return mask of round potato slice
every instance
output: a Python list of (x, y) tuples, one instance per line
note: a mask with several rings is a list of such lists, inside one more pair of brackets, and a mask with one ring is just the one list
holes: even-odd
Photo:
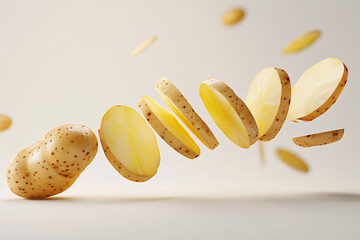
[(319, 133), (298, 137), (292, 139), (295, 144), (302, 147), (306, 147), (319, 146), (328, 144), (336, 142), (342, 139), (342, 138), (344, 134), (344, 129), (338, 129), (340, 130), (335, 130)]
[(138, 112), (131, 108), (124, 106), (114, 106), (107, 111), (103, 117), (99, 131), (100, 140), (106, 156), (112, 165), (121, 175), (130, 180), (136, 182), (143, 182), (148, 180), (156, 174), (160, 161), (160, 154), (155, 135), (150, 127)]
[(255, 143), (258, 137), (258, 129), (254, 118), (250, 111), (243, 101), (235, 94), (233, 90), (222, 81), (215, 79), (207, 79), (200, 86), (200, 96), (207, 110), (217, 125), (230, 140), (237, 145), (243, 148), (249, 148), (254, 143)]
[(143, 96), (138, 102), (140, 108), (147, 121), (163, 140), (175, 150), (184, 156), (191, 159), (198, 157), (200, 153), (200, 149), (198, 146), (188, 133), (170, 112), (163, 107), (153, 99), (147, 96)]
[(204, 145), (210, 149), (216, 148), (219, 144), (216, 138), (210, 129), (207, 125), (195, 111), (185, 97), (181, 93), (173, 83), (164, 77), (157, 82), (155, 86), (156, 89), (162, 98), (171, 109), (178, 117), (191, 131)]
[(290, 54), (298, 52), (310, 46), (311, 45), (320, 37), (321, 33), (319, 30), (315, 30), (310, 32), (309, 32), (296, 39), (292, 42), (283, 50), (283, 54)]
[(259, 131), (259, 140), (264, 141), (269, 141), (277, 135), (286, 119), (290, 105), (291, 93), (291, 88), (289, 76), (284, 70), (277, 68), (270, 67), (262, 70), (256, 75), (249, 88), (246, 100), (246, 104), (255, 118)]
[(278, 149), (276, 152), (279, 158), (285, 163), (289, 166), (296, 170), (300, 171), (305, 173), (309, 171), (309, 167), (308, 166), (300, 157), (293, 153), (284, 149)]
[(331, 58), (327, 58), (319, 62), (308, 69), (303, 73), (292, 89), (292, 98), (288, 115), (291, 120), (295, 122), (302, 121), (311, 121), (323, 114), (336, 102), (346, 84), (348, 77), (348, 68), (338, 59), (333, 57)]

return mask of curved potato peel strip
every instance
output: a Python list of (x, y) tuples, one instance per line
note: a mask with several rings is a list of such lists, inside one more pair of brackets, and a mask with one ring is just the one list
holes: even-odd
[(279, 158), (286, 164), (294, 169), (305, 173), (309, 171), (309, 167), (308, 166), (300, 157), (293, 153), (284, 149), (278, 149), (276, 152)]
[(246, 100), (246, 104), (249, 108), (255, 119), (259, 130), (259, 140), (264, 141), (269, 141), (277, 135), (286, 119), (290, 105), (291, 93), (291, 89), (290, 80), (288, 74), (282, 69), (270, 67), (271, 68), (265, 68), (256, 75), (249, 88)]
[(337, 58), (326, 58), (306, 70), (301, 76), (292, 89), (292, 98), (288, 115), (291, 120), (295, 122), (302, 121), (310, 121), (318, 117), (324, 113), (336, 102), (347, 82), (348, 76), (348, 71), (346, 66)]
[(340, 130), (335, 130), (319, 133), (298, 137), (292, 139), (295, 144), (302, 147), (306, 147), (319, 146), (328, 144), (336, 142), (342, 139), (342, 138), (344, 134), (344, 129), (338, 129)]
[(191, 131), (202, 143), (210, 149), (213, 149), (217, 147), (219, 143), (207, 125), (195, 111), (187, 100), (171, 81), (164, 77), (157, 82), (155, 88), (166, 103), (171, 109), (178, 117)]
[(135, 57), (136, 56), (145, 50), (151, 45), (154, 43), (157, 38), (156, 36), (153, 36), (149, 38), (142, 43), (135, 49), (132, 51), (131, 56), (131, 57)]
[(315, 30), (310, 32), (309, 32), (296, 39), (292, 42), (286, 47), (284, 48), (283, 53), (284, 54), (289, 54), (298, 52), (310, 46), (311, 45), (320, 37), (321, 33), (319, 30)]

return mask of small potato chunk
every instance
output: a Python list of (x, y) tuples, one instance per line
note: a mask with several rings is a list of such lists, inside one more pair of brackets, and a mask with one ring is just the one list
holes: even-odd
[(239, 8), (234, 8), (227, 11), (223, 14), (222, 20), (223, 24), (228, 25), (234, 25), (241, 21), (243, 18), (245, 14), (245, 12), (243, 9)]
[(10, 189), (17, 195), (21, 197), (33, 199), (49, 197), (61, 193), (71, 186), (88, 165), (89, 165), (97, 153), (98, 144), (96, 136), (91, 129), (83, 125), (73, 124), (67, 124), (53, 129), (45, 135), (38, 141), (29, 147), (17, 153), (15, 157), (9, 164), (7, 171), (7, 182)]
[(311, 45), (320, 37), (321, 33), (319, 30), (315, 30), (310, 32), (309, 32), (298, 38), (292, 42), (283, 50), (283, 54), (290, 54), (298, 52), (310, 46)]
[(187, 100), (177, 88), (171, 81), (164, 77), (157, 82), (155, 88), (166, 103), (171, 109), (178, 117), (191, 131), (202, 143), (210, 149), (213, 149), (217, 147), (219, 143), (207, 125), (195, 111)]
[(319, 146), (328, 144), (336, 142), (342, 139), (342, 138), (344, 134), (344, 129), (338, 129), (340, 130), (335, 130), (319, 133), (298, 137), (292, 139), (295, 144), (302, 147), (306, 147)]
[(138, 46), (137, 48), (132, 51), (131, 56), (131, 57), (135, 57), (136, 56), (145, 50), (151, 45), (154, 43), (157, 38), (156, 36), (153, 36), (149, 38)]
[(276, 152), (279, 158), (286, 164), (294, 169), (305, 173), (309, 171), (309, 167), (308, 166), (300, 157), (293, 153), (284, 149), (278, 149)]
[(9, 116), (2, 114), (0, 114), (0, 132), (6, 130), (11, 127), (12, 122), (11, 118)]
[(336, 101), (344, 88), (348, 78), (348, 69), (339, 59), (331, 57), (332, 58), (327, 58), (319, 62), (308, 69), (303, 73), (292, 89), (292, 97), (288, 116), (293, 122), (304, 121), (311, 121), (325, 113)]
[(291, 88), (289, 76), (284, 70), (277, 68), (270, 67), (264, 69), (257, 74), (251, 84), (247, 94), (246, 103), (255, 119), (259, 130), (259, 141), (269, 141), (277, 135), (286, 119), (290, 105), (291, 93)]
[(149, 123), (152, 127), (165, 142), (175, 150), (184, 156), (191, 159), (198, 157), (200, 153), (200, 149), (198, 146), (188, 133), (170, 112), (163, 107), (153, 99), (147, 96), (143, 96), (138, 102), (140, 108), (144, 116)]
[(99, 130), (99, 134), (101, 143), (106, 156), (112, 165), (121, 175), (130, 180), (136, 182), (143, 182), (148, 180), (156, 174), (160, 161), (160, 154), (157, 142), (154, 133), (150, 127), (138, 112), (131, 108), (124, 106), (114, 106), (107, 111), (103, 117), (101, 123)]
[(242, 148), (249, 148), (254, 143), (255, 143), (258, 137), (258, 129), (254, 118), (250, 111), (243, 101), (235, 94), (233, 90), (222, 81), (215, 79), (207, 79), (200, 86), (200, 96), (207, 110), (216, 124), (231, 141)]

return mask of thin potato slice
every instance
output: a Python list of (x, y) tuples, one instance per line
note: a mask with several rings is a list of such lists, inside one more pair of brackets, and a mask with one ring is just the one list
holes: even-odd
[(8, 130), (7, 129), (11, 127), (12, 122), (11, 118), (9, 116), (2, 114), (0, 114), (0, 131)]
[(140, 108), (143, 114), (149, 123), (162, 139), (175, 150), (184, 156), (191, 159), (198, 157), (200, 153), (200, 150), (198, 146), (188, 133), (170, 112), (163, 107), (153, 99), (147, 96), (143, 96), (138, 102)]
[(166, 103), (178, 117), (191, 131), (204, 145), (210, 149), (213, 149), (217, 147), (219, 143), (207, 125), (195, 111), (187, 100), (177, 88), (171, 81), (164, 77), (157, 82), (155, 87), (158, 92), (162, 98)]
[(265, 68), (256, 75), (249, 88), (246, 100), (246, 104), (255, 118), (259, 131), (259, 140), (264, 141), (269, 141), (277, 135), (286, 119), (290, 105), (291, 93), (291, 88), (289, 76), (284, 70), (277, 68), (269, 67), (271, 68)]
[(309, 171), (309, 167), (308, 166), (300, 157), (293, 153), (283, 149), (278, 149), (276, 152), (279, 158), (285, 163), (289, 166), (296, 170), (300, 171), (305, 173)]
[(255, 143), (258, 137), (258, 129), (254, 118), (250, 111), (243, 101), (235, 94), (233, 90), (222, 81), (215, 79), (207, 79), (200, 86), (200, 96), (207, 110), (217, 125), (230, 140), (237, 145), (243, 148), (249, 148), (254, 143)]
[(344, 129), (338, 129), (340, 130), (335, 130), (319, 133), (298, 137), (292, 139), (295, 144), (302, 147), (306, 147), (319, 146), (328, 144), (336, 142), (342, 139), (342, 138), (344, 134)]
[(152, 44), (154, 43), (157, 38), (156, 36), (153, 36), (149, 38), (138, 46), (137, 48), (132, 51), (131, 56), (131, 57), (135, 57), (136, 56), (142, 52), (146, 49)]
[(245, 14), (245, 12), (243, 9), (239, 8), (234, 8), (227, 11), (223, 14), (222, 21), (225, 25), (234, 25), (241, 21), (243, 18)]
[(292, 42), (283, 50), (283, 54), (289, 54), (298, 52), (310, 46), (311, 45), (320, 37), (321, 33), (319, 30), (314, 30), (303, 35)]
[(147, 181), (155, 175), (160, 162), (160, 155), (158, 145), (154, 133), (150, 127), (138, 112), (131, 108), (124, 106), (114, 106), (107, 111), (103, 117), (99, 131), (100, 140), (106, 156), (114, 168), (123, 176), (131, 181), (140, 182)]
[(348, 69), (339, 59), (331, 57), (333, 58), (327, 58), (319, 62), (308, 69), (303, 73), (292, 89), (292, 98), (288, 115), (291, 120), (295, 122), (302, 121), (311, 121), (323, 114), (336, 102), (347, 82), (348, 76)]
[(258, 142), (259, 152), (260, 160), (262, 165), (265, 165), (265, 156), (264, 143), (260, 141)]

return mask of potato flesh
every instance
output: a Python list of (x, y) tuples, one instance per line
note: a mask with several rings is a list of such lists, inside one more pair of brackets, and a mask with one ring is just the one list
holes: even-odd
[(244, 10), (240, 8), (234, 8), (225, 12), (223, 16), (222, 20), (225, 25), (233, 25), (241, 21), (243, 18), (245, 14)]
[(8, 130), (7, 129), (11, 127), (12, 122), (11, 118), (6, 115), (0, 114), (0, 131)]
[(156, 36), (153, 36), (149, 38), (142, 43), (135, 49), (133, 51), (131, 54), (132, 57), (135, 57), (136, 56), (148, 48), (157, 38)]
[(293, 153), (289, 151), (282, 149), (278, 149), (276, 152), (279, 158), (285, 163), (289, 166), (296, 170), (303, 172), (307, 172), (309, 171), (309, 167), (307, 165), (300, 157)]
[(298, 121), (300, 118), (308, 115), (315, 111), (328, 100), (337, 88), (343, 76), (345, 69), (344, 65), (338, 58), (327, 58), (314, 65), (304, 72), (296, 83), (292, 89), (292, 98), (288, 116), (293, 121)]
[(321, 34), (322, 33), (318, 30), (314, 30), (305, 34), (292, 42), (283, 50), (283, 54), (289, 54), (298, 52), (308, 47), (317, 40), (317, 39)]
[(122, 106), (115, 106), (108, 111), (104, 116), (102, 121), (101, 128), (103, 139), (112, 153), (121, 164), (130, 171), (138, 175), (147, 176), (153, 176), (157, 171), (160, 160), (160, 155), (159, 150), (155, 136), (152, 130), (138, 112), (128, 107)]
[(259, 137), (265, 134), (269, 129), (274, 121), (276, 116), (278, 112), (279, 107), (281, 98), (281, 82), (279, 76), (277, 72), (274, 68), (266, 68), (258, 73), (255, 77), (250, 86), (246, 100), (246, 104), (255, 118), (259, 131)]
[(156, 116), (165, 127), (165, 128), (169, 131), (181, 142), (187, 147), (197, 154), (199, 155), (200, 153), (200, 149), (198, 146), (188, 133), (170, 112), (163, 107), (157, 102), (153, 99), (147, 96), (144, 96), (143, 98), (150, 109)]
[(249, 136), (247, 131), (244, 125), (239, 116), (235, 110), (226, 98), (214, 88), (204, 83), (200, 84), (200, 95), (203, 102), (209, 113), (217, 125), (226, 136), (233, 142), (237, 145), (243, 148), (249, 148), (250, 144)]

